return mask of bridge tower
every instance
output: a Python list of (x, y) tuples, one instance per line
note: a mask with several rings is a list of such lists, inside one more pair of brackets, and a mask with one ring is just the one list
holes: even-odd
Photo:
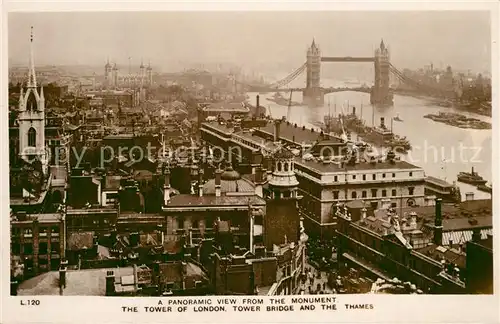
[(381, 40), (380, 47), (375, 50), (375, 60), (374, 64), (375, 72), (375, 80), (374, 85), (372, 89), (370, 98), (371, 104), (388, 105), (393, 105), (393, 95), (391, 91), (389, 86), (390, 82), (390, 59), (389, 52), (385, 45), (383, 40)]
[(319, 106), (324, 104), (324, 96), (320, 84), (321, 60), (320, 48), (316, 46), (314, 38), (310, 47), (307, 52), (306, 71), (306, 87), (303, 92), (303, 100), (305, 104), (312, 106)]

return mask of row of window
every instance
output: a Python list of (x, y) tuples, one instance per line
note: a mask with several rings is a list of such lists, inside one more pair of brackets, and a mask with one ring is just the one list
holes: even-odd
[[(378, 197), (378, 189), (371, 189), (371, 197), (374, 198)], [(408, 187), (408, 195), (412, 196), (414, 193), (415, 188), (413, 187)], [(333, 191), (333, 199), (339, 199), (339, 191), (337, 191), (339, 190)], [(350, 194), (352, 199), (357, 199), (358, 197), (358, 192), (354, 191)], [(391, 192), (391, 196), (394, 197), (398, 196), (397, 190), (392, 188)], [(361, 197), (359, 198), (366, 198), (368, 197), (366, 189), (361, 192)], [(381, 193), (381, 197), (387, 197), (387, 190), (382, 188)], [(399, 195), (403, 195), (402, 191)]]
[[(16, 236), (21, 234), (21, 232), (24, 236), (28, 236), (33, 234), (33, 229), (31, 228), (26, 228), (22, 229), (17, 227), (13, 227), (12, 230), (12, 235)], [(55, 234), (59, 234), (59, 227), (55, 226), (53, 227), (40, 227), (39, 230), (39, 234), (46, 234), (50, 232), (50, 233)]]
[[(367, 175), (365, 174), (362, 175), (362, 180), (365, 181), (367, 180)], [(377, 180), (377, 174), (372, 174), (372, 180)], [(382, 177), (384, 180), (387, 176), (387, 174), (385, 173), (381, 173)], [(353, 175), (352, 176), (352, 180), (356, 180), (357, 179), (357, 175), (355, 174)], [(338, 182), (338, 176), (334, 176), (334, 181), (337, 182)], [(409, 172), (409, 177), (411, 177), (413, 176), (413, 172)], [(396, 173), (392, 173), (392, 178), (394, 178), (396, 177)]]
[(295, 170), (294, 169), (293, 165), (294, 166), (293, 162), (277, 162), (276, 164), (276, 168), (278, 172), (281, 172), (282, 170), (285, 172), (291, 171)]
[[(32, 255), (34, 250), (33, 247), (33, 243), (18, 244), (20, 243), (11, 243), (11, 251), (13, 255), (20, 255), (21, 253), (24, 255)], [(40, 242), (39, 247), (38, 254), (41, 255), (52, 254), (56, 254), (60, 253), (60, 242), (51, 242), (50, 247), (49, 246), (48, 242)], [(22, 252), (21, 250), (22, 247)], [(49, 251), (50, 248), (50, 252)]]

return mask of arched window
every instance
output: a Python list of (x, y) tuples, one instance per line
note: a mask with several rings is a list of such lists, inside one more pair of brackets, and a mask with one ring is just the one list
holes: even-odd
[(277, 171), (280, 172), (281, 172), (282, 168), (282, 163), (281, 162), (277, 162)]
[(357, 197), (357, 192), (355, 191), (353, 192), (352, 193), (352, 199), (356, 199)]
[(28, 111), (36, 111), (37, 109), (37, 104), (35, 96), (33, 92), (31, 92), (28, 98), (26, 107)]
[(31, 147), (36, 147), (36, 130), (34, 128), (30, 128), (28, 131), (28, 146)]
[(288, 163), (284, 163), (284, 171), (287, 172), (289, 168), (289, 164)]

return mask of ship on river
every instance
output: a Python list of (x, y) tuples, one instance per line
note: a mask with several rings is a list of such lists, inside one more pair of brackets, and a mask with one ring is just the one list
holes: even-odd
[(480, 191), (486, 192), (491, 194), (492, 192), (492, 187), (486, 184), (481, 184), (477, 186), (477, 189)]
[(289, 100), (285, 98), (278, 92), (276, 92), (272, 98), (268, 98), (267, 100), (275, 103), (282, 106), (299, 106), (300, 104), (300, 103), (292, 101)]
[(461, 182), (477, 186), (484, 185), (488, 182), (486, 180), (476, 172), (474, 171), (474, 167), (472, 167), (471, 172), (459, 172), (458, 176), (457, 177), (459, 182)]
[(359, 135), (367, 142), (377, 146), (384, 147), (390, 147), (401, 153), (407, 153), (412, 148), (410, 143), (405, 137), (401, 137), (395, 134), (385, 126), (385, 121), (384, 117), (381, 117), (380, 126), (372, 127), (365, 127), (365, 133)]
[(448, 125), (466, 129), (491, 129), (491, 124), (480, 120), (475, 118), (471, 118), (460, 114), (447, 112), (439, 112), (439, 115), (432, 114), (428, 114), (423, 117), (432, 120), (436, 122), (444, 123)]

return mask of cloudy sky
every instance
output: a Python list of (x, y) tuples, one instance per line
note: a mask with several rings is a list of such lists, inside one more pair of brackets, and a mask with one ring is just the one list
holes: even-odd
[(392, 63), (399, 68), (417, 68), (432, 62), (437, 67), (451, 65), (454, 69), (481, 72), (490, 70), (490, 18), (487, 12), (434, 11), (436, 12), (226, 12), (89, 13), (10, 13), (9, 18), (9, 57), (11, 65), (25, 64), (28, 59), (30, 25), (35, 27), (35, 57), (37, 64), (51, 64), (56, 65), (77, 64), (100, 65), (105, 63), (107, 57), (126, 66), (129, 57), (139, 65), (141, 57), (165, 71), (185, 63), (221, 62), (225, 61), (247, 66), (264, 68), (278, 66), (284, 69), (296, 68), (305, 60), (305, 52), (313, 37), (320, 46), (324, 56), (369, 56), (382, 39), (390, 46)]

